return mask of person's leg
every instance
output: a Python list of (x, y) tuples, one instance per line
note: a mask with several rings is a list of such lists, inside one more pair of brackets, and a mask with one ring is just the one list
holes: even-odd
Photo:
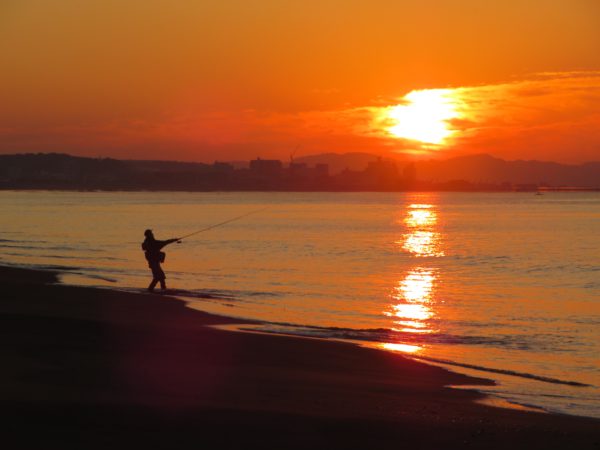
[[(154, 289), (156, 285), (159, 280), (158, 280), (155, 278), (153, 278), (153, 279), (148, 287), (148, 291), (152, 292)], [(162, 280), (161, 282), (161, 287), (162, 285)]]
[(158, 278), (162, 290), (166, 290), (166, 283), (165, 281), (166, 277), (164, 272), (159, 264), (156, 269), (156, 278)]
[(158, 262), (156, 262), (149, 265), (152, 272), (153, 278), (152, 282), (148, 288), (149, 291), (153, 291), (157, 283), (161, 283), (161, 289), (165, 290), (164, 284), (164, 280), (165, 276)]

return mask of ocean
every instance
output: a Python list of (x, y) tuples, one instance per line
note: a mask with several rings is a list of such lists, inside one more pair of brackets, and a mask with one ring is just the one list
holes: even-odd
[(170, 294), (184, 298), (190, 307), (217, 314), (260, 321), (252, 328), (260, 331), (345, 340), (397, 352), (457, 371), (496, 380), (497, 386), (476, 389), (514, 403), (567, 414), (600, 417), (600, 193), (305, 193), (70, 192), (0, 191), (2, 218), (0, 230), (0, 264), (61, 270), (63, 283), (143, 292), (151, 277), (141, 249), (144, 229), (151, 228), (158, 239), (176, 238), (247, 213), (252, 214), (167, 247), (164, 267)]

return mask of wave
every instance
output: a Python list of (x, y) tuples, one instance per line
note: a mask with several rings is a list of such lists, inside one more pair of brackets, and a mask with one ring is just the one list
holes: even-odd
[[(195, 299), (210, 300), (235, 300), (235, 298), (216, 290), (199, 290), (195, 291), (191, 290), (175, 289), (170, 289), (170, 288), (163, 291), (161, 290), (154, 292), (161, 294), (181, 298), (185, 300)], [(111, 287), (111, 289), (124, 292), (133, 293), (145, 293), (148, 291), (144, 288), (128, 287)], [(101, 276), (95, 276), (87, 273), (71, 272), (91, 278), (95, 278), (113, 282), (119, 281)]]
[(566, 380), (523, 372), (516, 371), (505, 369), (498, 369), (485, 366), (464, 363), (448, 360), (429, 357), (418, 355), (410, 355), (411, 358), (442, 364), (471, 369), (487, 372), (524, 378), (555, 384), (567, 385), (577, 387), (592, 387), (592, 385), (575, 381)]
[(116, 279), (107, 277), (107, 276), (93, 274), (77, 271), (68, 271), (70, 272), (65, 272), (65, 273), (83, 276), (84, 277), (92, 279), (100, 280), (112, 283), (116, 283), (119, 281)]
[[(265, 333), (298, 335), (297, 336), (355, 341), (387, 342), (416, 344), (423, 343), (424, 338), (398, 339), (397, 332), (386, 329), (370, 329), (354, 330), (350, 329), (306, 326), (299, 327), (289, 324), (282, 324), (264, 323), (256, 327), (243, 326), (238, 329), (246, 331), (260, 331)], [(549, 383), (579, 387), (592, 387), (592, 385), (576, 381), (562, 379), (507, 369), (500, 369), (484, 366), (413, 354), (407, 354), (404, 356), (428, 362), (453, 366), (486, 372), (523, 378)], [(437, 338), (446, 343), (474, 343), (469, 337), (454, 336), (439, 334)], [(486, 344), (493, 339), (480, 337), (476, 339), (482, 344)], [(387, 336), (393, 339), (382, 339)], [(279, 329), (272, 325), (280, 325)], [(307, 332), (310, 328), (314, 332)]]
[(339, 327), (329, 327), (309, 325), (301, 325), (283, 322), (263, 322), (264, 331), (268, 332), (289, 334), (312, 337), (387, 343), (404, 343), (420, 345), (427, 344), (470, 345), (493, 346), (503, 348), (510, 348), (522, 350), (526, 350), (532, 347), (532, 341), (513, 336), (460, 335), (436, 332), (428, 333), (415, 333), (399, 331), (387, 328), (356, 329)]
[[(28, 240), (8, 239), (0, 239), (0, 242), (19, 243), (48, 243), (48, 241), (36, 240)], [(2, 232), (5, 233), (7, 232)]]
[(169, 290), (169, 295), (174, 295), (186, 298), (206, 298), (235, 299), (241, 302), (247, 301), (244, 298), (263, 297), (277, 297), (281, 295), (273, 292), (258, 291), (228, 290), (209, 289), (195, 290), (175, 289), (173, 290)]
[[(109, 256), (93, 257), (77, 255), (70, 255), (48, 254), (36, 254), (35, 257), (38, 258), (46, 258), (50, 259), (71, 260), (94, 261), (125, 261), (124, 259)], [(7, 256), (24, 257), (31, 257), (35, 255), (33, 255), (26, 253), (10, 252), (6, 252), (3, 254)]]
[(6, 265), (11, 267), (27, 269), (51, 271), (62, 272), (68, 273), (70, 271), (76, 270), (80, 270), (82, 267), (61, 265), (49, 264), (37, 264), (15, 263), (7, 263)]
[(195, 290), (173, 289), (167, 289), (164, 293), (167, 295), (190, 298), (209, 299), (229, 300), (233, 300), (236, 298), (223, 291), (220, 291), (208, 289), (204, 290)]
[[(257, 327), (249, 327), (239, 328), (249, 331), (260, 331), (265, 333), (294, 335), (298, 336), (359, 342), (370, 342), (393, 343), (419, 345), (426, 344), (448, 344), (481, 345), (485, 346), (496, 345), (504, 347), (514, 347), (515, 343), (508, 339), (480, 336), (461, 336), (441, 333), (423, 334), (404, 333), (384, 328), (362, 329), (355, 329), (336, 327), (323, 327), (307, 325), (298, 325), (287, 323), (264, 322)], [(518, 377), (549, 383), (580, 387), (589, 387), (593, 385), (571, 380), (567, 380), (535, 374), (507, 369), (502, 369), (413, 354), (405, 356), (429, 362), (454, 366), (486, 372)], [(522, 348), (524, 343), (520, 343), (517, 348)]]
[(0, 248), (8, 248), (24, 250), (43, 251), (62, 251), (71, 252), (94, 253), (99, 253), (104, 252), (104, 250), (84, 247), (62, 246), (49, 246), (35, 245), (28, 242), (21, 244), (14, 242), (8, 244), (0, 243)]

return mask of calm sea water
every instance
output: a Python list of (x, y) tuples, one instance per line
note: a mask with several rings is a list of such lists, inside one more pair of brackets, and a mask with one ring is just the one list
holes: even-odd
[(509, 400), (559, 412), (600, 417), (600, 193), (550, 193), (538, 196), (527, 193), (142, 193), (0, 192), (1, 221), (0, 264), (60, 269), (65, 272), (64, 282), (132, 290), (142, 289), (149, 283), (149, 273), (140, 246), (145, 228), (153, 228), (158, 239), (174, 238), (264, 207), (268, 209), (168, 247), (165, 267), (171, 292), (186, 298), (191, 307), (228, 316), (259, 319), (263, 331), (352, 340), (408, 354), (499, 381), (497, 387), (480, 389)]

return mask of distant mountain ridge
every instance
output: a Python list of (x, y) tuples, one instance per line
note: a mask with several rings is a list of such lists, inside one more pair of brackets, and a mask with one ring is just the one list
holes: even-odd
[(424, 181), (441, 182), (452, 180), (464, 180), (476, 183), (496, 183), (531, 184), (557, 186), (569, 186), (596, 187), (600, 186), (600, 162), (590, 162), (578, 165), (569, 165), (552, 162), (518, 160), (514, 161), (507, 161), (485, 154), (481, 154), (453, 158), (446, 160), (438, 160), (420, 161), (415, 163), (417, 178)]
[[(413, 164), (417, 180), (440, 183), (458, 180), (462, 180), (474, 183), (485, 183), (498, 184), (502, 183), (562, 186), (600, 187), (600, 161), (573, 165), (533, 160), (528, 161), (524, 160), (508, 161), (486, 154), (476, 154), (445, 159), (410, 161), (395, 159), (401, 170), (409, 164)], [(323, 163), (330, 164), (330, 173), (335, 173), (347, 168), (351, 170), (364, 170), (370, 162), (377, 160), (377, 155), (366, 153), (350, 153), (342, 154), (326, 153), (317, 155), (312, 155), (295, 159), (296, 162), (305, 162), (310, 164)]]

